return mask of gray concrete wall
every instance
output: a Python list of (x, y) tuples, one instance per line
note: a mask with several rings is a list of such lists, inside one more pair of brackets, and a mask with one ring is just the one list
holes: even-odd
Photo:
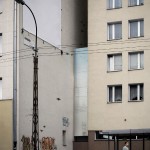
[(62, 47), (64, 50), (68, 50), (68, 48), (72, 50), (73, 49), (78, 48), (87, 47), (87, 0), (75, 0), (77, 1), (71, 0), (62, 0), (61, 5), (62, 10), (61, 17), (61, 30), (62, 28), (61, 35), (61, 39)]

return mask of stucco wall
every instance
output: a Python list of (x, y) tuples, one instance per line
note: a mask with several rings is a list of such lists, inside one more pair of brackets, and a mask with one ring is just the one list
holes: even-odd
[(12, 100), (6, 100), (4, 101), (0, 101), (0, 149), (3, 150), (8, 150), (12, 149)]
[[(149, 61), (150, 57), (149, 44), (150, 33), (149, 30), (150, 20), (148, 16), (149, 12), (150, 2), (147, 0), (145, 0), (143, 6), (132, 7), (128, 7), (128, 1), (122, 1), (122, 8), (118, 9), (111, 10), (107, 10), (107, 6), (106, 1), (89, 0), (88, 9), (89, 9), (88, 26), (89, 26), (88, 31), (89, 38), (88, 43), (94, 43), (89, 45), (89, 51), (93, 54), (89, 54), (89, 87), (88, 91), (89, 103), (88, 115), (89, 125), (89, 130), (103, 130), (130, 129), (149, 128), (150, 120), (149, 115), (150, 111), (149, 107), (150, 103), (149, 99), (150, 99), (149, 91), (150, 87), (150, 83), (149, 76), (150, 72)], [(139, 18), (144, 18), (144, 37), (133, 39), (128, 39), (128, 20), (135, 19)], [(128, 53), (133, 51), (144, 51), (144, 69), (142, 70), (128, 71)], [(132, 83), (144, 83), (144, 102), (128, 102), (129, 98), (129, 93), (128, 84)], [(117, 84), (122, 84), (122, 103), (112, 104), (107, 104), (107, 85), (114, 85)], [(115, 41), (107, 41), (107, 23), (116, 21), (122, 21), (122, 39)], [(107, 72), (107, 54), (122, 53), (122, 72)]]

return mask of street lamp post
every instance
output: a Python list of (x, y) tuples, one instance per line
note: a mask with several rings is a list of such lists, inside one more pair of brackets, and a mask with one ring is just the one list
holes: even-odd
[(34, 69), (33, 84), (33, 109), (32, 124), (32, 144), (33, 150), (39, 150), (39, 123), (38, 108), (38, 56), (37, 41), (37, 24), (36, 19), (34, 15), (34, 14), (29, 6), (22, 0), (14, 0), (19, 4), (21, 4), (26, 6), (30, 11), (31, 12), (35, 22), (36, 32), (35, 41), (34, 56), (33, 61), (34, 65)]

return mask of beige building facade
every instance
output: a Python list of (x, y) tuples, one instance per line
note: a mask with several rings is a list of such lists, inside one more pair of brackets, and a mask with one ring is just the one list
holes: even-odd
[[(88, 77), (89, 75), (88, 98), (88, 124), (89, 136), (91, 135), (92, 144), (96, 144), (96, 141), (106, 140), (114, 140), (113, 146), (107, 146), (107, 149), (114, 147), (114, 149), (119, 149), (119, 144), (115, 145), (115, 141), (124, 140), (130, 140), (130, 149), (136, 149), (131, 140), (141, 140), (140, 133), (149, 134), (142, 138), (148, 141), (150, 130), (149, 107), (150, 101), (149, 88), (150, 90), (149, 77), (150, 72), (149, 65), (149, 61), (150, 53), (149, 49), (150, 37), (150, 29), (149, 31), (150, 20), (148, 16), (149, 12), (150, 2), (147, 0), (131, 0), (127, 1), (119, 0), (111, 0), (105, 1), (89, 0), (88, 5), (88, 36), (89, 64)], [(144, 149), (145, 142), (140, 146)], [(133, 134), (133, 138), (129, 136)]]

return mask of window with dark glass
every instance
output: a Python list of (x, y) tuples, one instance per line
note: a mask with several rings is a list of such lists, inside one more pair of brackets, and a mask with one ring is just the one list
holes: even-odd
[(129, 23), (129, 38), (141, 37), (144, 36), (144, 20), (142, 19), (138, 20), (130, 20)]
[(120, 102), (122, 101), (122, 86), (120, 85), (115, 85), (111, 86), (108, 86), (108, 101), (109, 103)]
[(121, 8), (122, 6), (122, 0), (107, 0), (108, 5), (108, 9), (110, 9)]
[(113, 23), (108, 23), (108, 40), (110, 40), (121, 39), (122, 37), (122, 23), (120, 22), (117, 22)]
[(144, 4), (144, 0), (129, 0), (129, 6), (136, 6), (143, 5)]
[(108, 71), (121, 71), (122, 69), (122, 54), (110, 54), (112, 55), (108, 55)]
[(143, 99), (143, 84), (131, 84), (130, 86), (129, 84), (129, 88), (130, 92), (129, 90), (130, 93), (130, 97), (129, 101), (142, 101)]
[(129, 53), (129, 70), (139, 69), (143, 69), (144, 67), (144, 52), (132, 52), (134, 53)]

